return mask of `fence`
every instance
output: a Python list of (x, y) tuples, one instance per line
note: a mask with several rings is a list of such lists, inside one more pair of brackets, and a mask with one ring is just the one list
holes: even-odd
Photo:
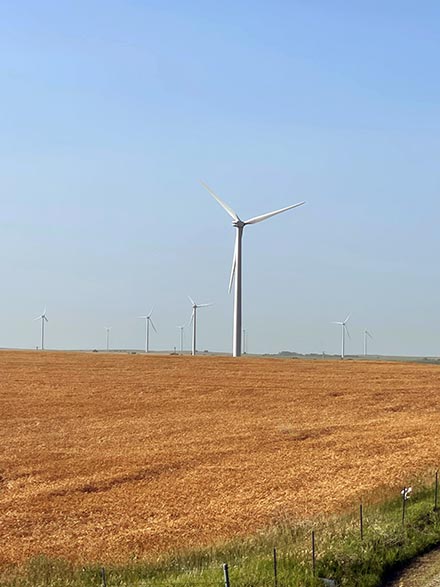
[[(304, 573), (311, 578), (309, 584), (322, 585), (326, 587), (336, 587), (338, 584), (334, 578), (318, 576), (318, 564), (320, 560), (320, 531), (315, 526), (309, 534), (309, 543), (308, 568)], [(397, 514), (400, 509), (401, 542), (402, 548), (405, 544), (407, 516), (411, 500), (417, 500), (417, 494), (412, 494), (412, 487), (405, 486), (401, 491), (401, 506), (393, 511), (394, 520), (397, 524)], [(218, 581), (210, 581), (202, 580), (198, 582), (194, 577), (187, 583), (193, 586), (214, 587), (231, 587), (241, 584), (241, 581), (234, 582), (230, 574), (230, 566), (227, 562), (218, 567)], [(371, 536), (375, 531), (374, 527), (369, 528), (369, 521), (365, 514), (365, 505), (360, 501), (358, 512), (355, 516), (352, 515), (350, 523), (352, 527), (356, 517), (357, 537), (358, 543), (362, 545), (367, 535)], [(267, 587), (280, 587), (279, 569), (283, 562), (279, 549), (275, 546), (270, 553), (271, 567), (271, 575), (270, 582), (267, 573), (263, 584)], [(428, 492), (428, 500), (430, 511), (435, 514), (439, 513), (438, 503), (439, 483), (438, 471), (436, 470), (434, 484)], [(103, 566), (100, 571), (101, 587), (112, 587), (111, 580), (111, 573), (107, 573)], [(143, 578), (144, 585), (154, 587), (165, 586), (166, 582), (160, 583), (153, 579), (149, 582), (147, 577)], [(304, 583), (289, 583), (285, 580), (281, 587), (290, 587), (294, 585), (301, 585)], [(236, 562), (233, 567), (237, 569)], [(122, 584), (118, 580), (117, 585)], [(180, 581), (178, 585), (184, 585)], [(440, 516), (436, 515), (435, 520)], [(269, 558), (269, 552), (266, 557)], [(438, 539), (440, 540), (440, 533)]]

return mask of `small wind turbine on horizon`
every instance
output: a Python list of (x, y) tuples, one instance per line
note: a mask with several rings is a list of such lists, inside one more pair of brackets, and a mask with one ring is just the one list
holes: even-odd
[(207, 190), (229, 215), (233, 220), (232, 224), (237, 229), (233, 259), (229, 284), (229, 293), (235, 280), (234, 305), (233, 332), (233, 357), (239, 357), (242, 353), (242, 241), (243, 231), (245, 226), (261, 222), (276, 215), (297, 207), (302, 205), (306, 202), (300, 202), (290, 206), (242, 221), (233, 209), (225, 203), (203, 182), (201, 182), (202, 186)]
[(373, 338), (370, 332), (366, 329), (364, 331), (364, 356), (367, 356), (368, 352), (367, 344), (368, 342), (368, 338), (372, 339)]
[(154, 308), (152, 308), (149, 314), (144, 316), (140, 316), (138, 317), (145, 320), (145, 352), (149, 354), (149, 346), (150, 328), (150, 324), (155, 332), (157, 333), (156, 327), (155, 326), (151, 318), (153, 311)]
[(45, 322), (49, 322), (48, 321), (46, 314), (46, 308), (45, 306), (43, 313), (39, 316), (34, 319), (34, 321), (39, 320), (41, 320), (41, 350), (44, 350), (45, 329)]
[(203, 307), (207, 307), (213, 305), (210, 303), (200, 304), (196, 304), (192, 298), (188, 296), (193, 308), (190, 321), (190, 325), (192, 323), (193, 328), (192, 331), (192, 356), (196, 355), (197, 349), (196, 343), (197, 327), (197, 309)]
[(185, 325), (177, 326), (177, 327), (180, 331), (180, 353), (183, 354), (184, 338), (184, 333)]
[(345, 333), (347, 333), (348, 337), (351, 338), (348, 329), (346, 325), (350, 317), (350, 313), (343, 322), (333, 322), (333, 324), (337, 324), (341, 326), (342, 328), (342, 336), (341, 355), (341, 359), (344, 359), (345, 355)]
[(110, 335), (111, 327), (105, 327), (106, 333), (106, 348), (107, 352), (109, 351), (110, 347)]

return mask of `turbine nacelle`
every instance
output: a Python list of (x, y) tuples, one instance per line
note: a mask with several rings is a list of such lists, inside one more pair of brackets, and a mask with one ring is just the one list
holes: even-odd
[(155, 326), (151, 317), (154, 309), (154, 305), (149, 314), (140, 316), (137, 318), (143, 319), (146, 321), (146, 325), (148, 329), (148, 323), (151, 323), (151, 325), (155, 332), (157, 333), (156, 327)]
[(188, 295), (188, 298), (192, 306), (193, 310), (195, 310), (198, 308), (203, 307), (207, 307), (212, 305), (212, 303), (198, 304)]
[(245, 225), (246, 227), (246, 222), (243, 221), (239, 219), (238, 220), (234, 220), (232, 223), (233, 226), (237, 228), (244, 228)]
[(36, 320), (42, 320), (48, 322), (48, 319), (46, 315), (46, 308), (45, 308), (42, 314), (33, 319)]

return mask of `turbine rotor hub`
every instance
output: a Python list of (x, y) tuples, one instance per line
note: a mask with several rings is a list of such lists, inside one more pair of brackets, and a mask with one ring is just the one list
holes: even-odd
[(233, 226), (239, 228), (243, 228), (245, 225), (245, 221), (244, 223), (241, 219), (232, 222)]

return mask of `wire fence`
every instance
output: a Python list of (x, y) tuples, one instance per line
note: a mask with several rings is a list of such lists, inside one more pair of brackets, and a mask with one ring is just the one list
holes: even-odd
[[(238, 584), (242, 584), (241, 580), (234, 581), (234, 577), (231, 578), (230, 566), (229, 562), (217, 563), (207, 561), (205, 568), (212, 569), (214, 565), (218, 564), (218, 579), (210, 580), (193, 576), (186, 582), (183, 577), (176, 582), (163, 580), (146, 576), (139, 579), (144, 587), (170, 587), (174, 585), (195, 587), (199, 586), (208, 587), (234, 587)], [(314, 584), (320, 584), (326, 587), (338, 587), (337, 581), (331, 578), (318, 577), (317, 572), (320, 553), (319, 528), (310, 530), (305, 563), (308, 567), (308, 573), (313, 578)], [(271, 569), (270, 576), (266, 573), (264, 581), (258, 584), (268, 587), (289, 587), (295, 584), (286, 579), (286, 569), (283, 569), (283, 581), (280, 581), (280, 569), (283, 564), (283, 559), (278, 548), (274, 546), (271, 552), (266, 552), (266, 559), (270, 561)], [(350, 525), (356, 529), (357, 538), (361, 543), (366, 539), (366, 535), (375, 532), (374, 523), (370, 528), (368, 518), (365, 514), (365, 506), (361, 501), (357, 512), (352, 515)], [(400, 492), (401, 500), (401, 516), (400, 521), (403, 537), (407, 522), (407, 515), (410, 501), (417, 497), (411, 486), (404, 486)], [(122, 583), (116, 572), (113, 581), (113, 571), (108, 571), (103, 565), (100, 569), (100, 587), (118, 587), (126, 582)], [(432, 496), (432, 512), (439, 512), (439, 474), (436, 470), (433, 491), (430, 489), (429, 495)], [(236, 572), (239, 567), (239, 562), (234, 562), (232, 567)], [(174, 566), (169, 572), (176, 576), (176, 567)], [(188, 572), (189, 568), (182, 568), (182, 575)], [(247, 581), (246, 585), (250, 587), (255, 583)]]

